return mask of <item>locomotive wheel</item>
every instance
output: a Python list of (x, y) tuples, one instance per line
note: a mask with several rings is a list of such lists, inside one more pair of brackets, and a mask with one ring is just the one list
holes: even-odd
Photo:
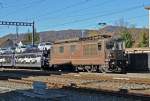
[(93, 64), (91, 70), (92, 72), (96, 72), (97, 70), (97, 66), (93, 66)]
[(92, 72), (91, 67), (92, 66), (85, 66), (85, 70), (88, 72)]
[(106, 67), (101, 67), (101, 72), (104, 73), (108, 72), (108, 68)]
[(77, 72), (84, 71), (84, 67), (80, 65), (76, 65), (78, 66), (75, 66), (75, 71)]
[(105, 66), (99, 66), (97, 69), (98, 72), (104, 73), (108, 72), (108, 68)]
[(74, 66), (74, 71), (77, 72), (79, 71), (77, 66)]
[(109, 69), (111, 72), (120, 72), (122, 70), (120, 68), (116, 67), (117, 68)]

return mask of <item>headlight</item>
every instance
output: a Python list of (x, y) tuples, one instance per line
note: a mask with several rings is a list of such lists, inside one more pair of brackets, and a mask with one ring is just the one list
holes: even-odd
[(116, 63), (114, 61), (110, 63), (113, 65)]

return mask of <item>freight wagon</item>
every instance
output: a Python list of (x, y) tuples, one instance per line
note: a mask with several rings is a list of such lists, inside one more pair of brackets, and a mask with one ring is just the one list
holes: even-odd
[(35, 52), (25, 53), (27, 52), (23, 53), (15, 53), (11, 54), (13, 53), (9, 54), (0, 54), (0, 66), (5, 68), (6, 67), (11, 67), (9, 68), (15, 67), (13, 68), (18, 67), (22, 67), (23, 69), (23, 67), (27, 68), (28, 67), (39, 68), (44, 69), (49, 68), (49, 61), (48, 63), (49, 59), (49, 52), (40, 51), (38, 52), (37, 52), (33, 53)]

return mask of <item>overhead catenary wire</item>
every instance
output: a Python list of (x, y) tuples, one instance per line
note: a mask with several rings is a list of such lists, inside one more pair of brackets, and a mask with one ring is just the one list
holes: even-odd
[[(147, 14), (143, 14), (141, 15), (128, 18), (126, 18), (127, 22), (128, 22), (135, 19), (145, 17), (147, 16)], [(89, 24), (81, 26), (79, 27), (95, 27), (99, 24), (95, 23), (92, 23), (94, 24)], [(105, 22), (108, 23), (109, 26), (109, 22), (110, 23), (117, 21), (119, 19), (114, 19), (116, 20), (110, 20)]]
[[(49, 11), (45, 13), (41, 14), (38, 16), (37, 16), (35, 20), (38, 21), (50, 15), (50, 16), (62, 13), (62, 12), (67, 10), (68, 9), (73, 8), (78, 6), (83, 5), (93, 0), (82, 0), (84, 1), (80, 1), (76, 3), (74, 3), (70, 5), (68, 5), (64, 7), (54, 10), (49, 12)], [(28, 19), (35, 19), (32, 17), (30, 18)]]
[[(121, 11), (121, 9), (119, 13), (117, 13), (117, 11), (110, 12), (102, 14), (102, 13), (98, 15), (91, 17), (87, 17), (83, 19), (79, 19), (70, 21), (63, 23), (57, 24), (53, 24), (52, 26), (56, 27), (59, 26), (57, 27), (62, 26), (70, 25), (76, 23), (85, 22), (91, 20), (96, 19), (100, 17), (104, 17), (109, 16), (116, 14), (124, 13), (125, 12), (132, 11), (132, 8), (131, 10), (129, 9), (126, 11)], [(133, 10), (136, 9), (143, 7), (143, 4), (141, 7), (133, 8)], [(59, 11), (62, 12), (66, 10), (61, 10), (63, 11)], [(71, 17), (77, 17), (75, 16), (70, 16)], [(57, 12), (53, 13), (56, 14), (56, 13)], [(66, 17), (70, 17), (68, 16), (66, 16)], [(30, 4), (29, 6), (31, 6)], [(69, 9), (69, 8), (68, 7), (68, 9)], [(81, 9), (82, 9), (82, 8), (81, 7)], [(74, 12), (73, 11), (73, 13), (74, 13)], [(80, 18), (80, 15), (79, 16)], [(44, 15), (44, 17), (45, 17), (45, 16)], [(41, 19), (42, 19), (42, 18), (41, 17)], [(43, 22), (43, 21), (42, 20), (42, 22)], [(52, 25), (50, 25), (50, 26), (51, 26)]]
[[(67, 8), (65, 9), (63, 8), (63, 9), (61, 9), (61, 10), (56, 12), (56, 11), (51, 12), (51, 14), (47, 13), (45, 14), (45, 16), (43, 15), (38, 16), (38, 18), (36, 19), (36, 21), (39, 21), (42, 20), (42, 21), (47, 19), (51, 19), (52, 17), (49, 17), (56, 14), (60, 14), (56, 16), (62, 16), (62, 14), (63, 12), (60, 11), (63, 11), (69, 8)], [(109, 0), (106, 0), (103, 2), (100, 3), (100, 4), (96, 4), (89, 7), (89, 6), (84, 8), (77, 9), (70, 12), (74, 12), (71, 14), (78, 13), (82, 11), (87, 10), (91, 8), (96, 8), (99, 7), (101, 5), (101, 7), (104, 6), (105, 4), (111, 3), (112, 1)], [(69, 15), (65, 16), (66, 17), (68, 18), (68, 17), (73, 17), (73, 16), (71, 16), (70, 15), (68, 16)], [(87, 3), (86, 1), (85, 3)], [(55, 18), (54, 16), (53, 18)], [(113, 2), (114, 2), (114, 1)], [(79, 5), (78, 6), (79, 6)], [(72, 7), (73, 7), (73, 6)]]
[[(91, 29), (96, 28), (96, 30), (98, 26), (98, 22), (96, 22), (94, 23), (90, 24), (92, 23), (88, 24), (90, 23), (85, 23), (87, 24), (82, 26), (81, 24), (80, 27), (84, 28), (89, 27), (93, 28)], [(145, 17), (148, 15), (146, 14), (142, 14), (142, 15), (130, 17), (131, 18), (125, 18), (127, 19), (127, 23), (128, 22), (135, 19)], [(118, 21), (118, 19), (114, 19), (116, 20), (111, 20), (105, 21), (108, 25), (109, 24), (113, 22)], [(67, 27), (67, 29), (72, 29), (68, 27)], [(103, 22), (103, 21), (99, 21), (102, 22)], [(65, 28), (65, 27), (64, 26), (64, 28)]]
[[(64, 7), (50, 12), (44, 13), (43, 16), (50, 14), (52, 15), (53, 14), (59, 13), (67, 9), (79, 6), (84, 4), (90, 1), (93, 1), (91, 0), (82, 0), (82, 1), (75, 3), (72, 4)], [(33, 6), (32, 4), (41, 4), (41, 2), (45, 2), (47, 0), (35, 0), (37, 1), (32, 1), (29, 3), (23, 5), (25, 6), (23, 6), (19, 9), (15, 9), (14, 11), (10, 12), (5, 15), (6, 16), (14, 14), (18, 14), (20, 12), (17, 12), (21, 9), (24, 9), (29, 8)], [(33, 20), (37, 20), (33, 18), (35, 17), (29, 17), (28, 20), (30, 19)], [(15, 6), (16, 5), (11, 5), (13, 6), (9, 6), (11, 7)], [(8, 6), (4, 8), (8, 8), (10, 7)], [(42, 15), (43, 14), (40, 15), (41, 17)], [(38, 17), (37, 15), (36, 17)]]
[[(41, 4), (39, 3), (47, 0), (35, 0), (37, 1), (32, 1), (28, 4), (24, 6), (22, 6), (19, 10), (22, 9), (28, 8), (33, 6), (31, 5), (33, 4)], [(75, 3), (71, 5), (69, 5), (65, 7), (64, 8), (64, 9), (68, 9), (76, 6), (82, 5), (82, 4), (90, 1), (92, 0), (83, 0), (85, 1)], [(19, 9), (16, 9), (12, 12), (10, 12), (5, 15), (6, 16), (10, 15), (15, 14), (18, 14), (18, 10)], [(61, 10), (60, 8), (58, 11), (61, 12), (59, 10)], [(13, 5), (12, 6), (13, 8)], [(63, 11), (64, 10), (62, 10), (62, 11)], [(17, 13), (16, 13), (16, 12), (17, 12)]]
[(0, 2), (0, 8), (3, 8), (3, 4), (4, 3)]
[(56, 24), (52, 25), (53, 27), (56, 26), (54, 27), (61, 26), (65, 26), (65, 25), (77, 23), (86, 21), (94, 19), (101, 17), (109, 16), (122, 13), (127, 12), (138, 9), (142, 7), (143, 7), (143, 3), (142, 5), (138, 5), (124, 9), (117, 11), (112, 12), (104, 14), (100, 14), (95, 16), (82, 19), (76, 20), (74, 20), (67, 22), (59, 24)]
[[(83, 16), (86, 16), (86, 14), (88, 15), (92, 14), (91, 15), (96, 13), (94, 12), (90, 12), (92, 13), (81, 14), (77, 15), (69, 15), (68, 17), (68, 15), (62, 18), (65, 18), (63, 19), (75, 18)], [(45, 20), (41, 20), (42, 22), (51, 20), (52, 21), (56, 21), (54, 20), (58, 21), (58, 18), (54, 17), (56, 18), (52, 17), (54, 18), (49, 18), (49, 20), (43, 19)], [(105, 10), (101, 11), (96, 12), (98, 13), (103, 13), (111, 11), (109, 10)], [(110, 3), (111, 2), (109, 2), (109, 3)], [(92, 7), (92, 6), (91, 5), (91, 7)], [(109, 1), (109, 0), (108, 0), (108, 1)]]
[[(30, 3), (26, 4), (23, 6), (21, 6), (21, 8), (13, 10), (13, 11), (5, 14), (5, 16), (16, 14), (17, 14), (22, 10), (19, 9), (24, 9), (32, 7), (33, 5), (34, 3), (34, 5), (39, 4), (46, 1), (47, 0), (37, 0), (35, 1), (31, 1)], [(20, 10), (20, 11), (19, 12), (19, 10)], [(17, 12), (18, 13), (16, 13), (16, 12)]]
[(9, 8), (18, 7), (22, 7), (22, 5), (25, 6), (32, 4), (37, 2), (37, 0), (30, 0), (29, 2), (25, 2), (20, 4), (17, 4), (16, 1), (12, 3), (10, 4), (12, 5), (8, 4), (10, 5), (6, 4), (5, 3), (4, 1), (3, 3), (3, 8)]

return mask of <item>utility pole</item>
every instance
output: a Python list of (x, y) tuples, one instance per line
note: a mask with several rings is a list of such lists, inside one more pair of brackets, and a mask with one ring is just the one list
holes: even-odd
[(84, 38), (84, 36), (85, 30), (82, 30), (81, 33), (81, 37)]
[(17, 25), (16, 26), (16, 44), (19, 40), (18, 41), (19, 36), (18, 33), (19, 29)]
[(101, 22), (97, 24), (100, 26), (99, 31), (100, 34), (100, 29), (104, 28), (107, 24), (105, 22)]
[(34, 23), (35, 25), (34, 20), (32, 26), (33, 31), (32, 36), (32, 44), (34, 47), (34, 41), (35, 31), (35, 27)]
[(148, 26), (149, 30), (149, 48), (150, 46), (150, 6), (144, 8), (149, 11), (149, 28)]

